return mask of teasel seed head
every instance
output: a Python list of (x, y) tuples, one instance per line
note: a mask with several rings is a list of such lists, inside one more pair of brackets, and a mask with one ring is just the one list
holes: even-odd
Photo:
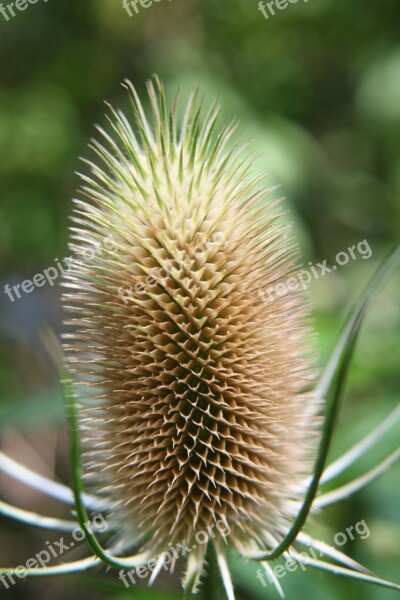
[(196, 91), (190, 97), (181, 128), (177, 124), (177, 99), (168, 107), (162, 85), (157, 78), (147, 86), (153, 115), (148, 121), (133, 85), (128, 83), (134, 119), (110, 108), (111, 135), (99, 128), (105, 145), (94, 140), (91, 145), (100, 160), (90, 164), (91, 175), (82, 175), (81, 199), (76, 199), (70, 245), (76, 260), (66, 277), (64, 301), (68, 317), (64, 346), (80, 404), (80, 421), (84, 444), (85, 475), (88, 483), (109, 500), (113, 519), (126, 545), (160, 552), (185, 540), (197, 548), (190, 553), (189, 571), (201, 573), (206, 545), (194, 543), (196, 531), (209, 532), (220, 549), (231, 546), (240, 551), (279, 541), (292, 522), (304, 493), (303, 482), (311, 472), (319, 429), (319, 403), (310, 391), (315, 377), (307, 301), (302, 290), (286, 286), (285, 293), (268, 296), (266, 291), (296, 272), (300, 254), (289, 227), (282, 224), (275, 201), (268, 200), (273, 191), (252, 174), (252, 165), (241, 142), (231, 142), (234, 126), (228, 125), (216, 134), (219, 110), (215, 104), (203, 120)]

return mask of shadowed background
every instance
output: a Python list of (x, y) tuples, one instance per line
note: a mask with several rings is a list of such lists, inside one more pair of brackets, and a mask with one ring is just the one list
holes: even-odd
[[(354, 260), (310, 285), (322, 365), (334, 341), (347, 308), (359, 293), (380, 260), (400, 236), (400, 8), (398, 0), (312, 0), (291, 5), (265, 20), (254, 0), (162, 0), (129, 16), (119, 0), (40, 0), (7, 20), (0, 16), (0, 448), (43, 474), (68, 482), (67, 438), (62, 404), (51, 362), (43, 349), (38, 332), (46, 323), (61, 330), (60, 287), (44, 286), (12, 302), (3, 289), (34, 277), (67, 255), (67, 230), (72, 198), (79, 183), (75, 172), (84, 168), (77, 157), (90, 155), (85, 146), (95, 131), (93, 123), (105, 124), (103, 99), (127, 108), (127, 97), (119, 82), (128, 76), (143, 98), (146, 80), (156, 71), (172, 95), (180, 84), (183, 99), (194, 84), (199, 82), (207, 104), (219, 93), (224, 120), (239, 116), (241, 129), (252, 139), (259, 169), (268, 171), (271, 185), (279, 183), (301, 246), (304, 263), (335, 262), (335, 255), (366, 238), (373, 256)], [(399, 281), (396, 277), (379, 294), (362, 333), (332, 452), (333, 457), (357, 440), (399, 401)], [(367, 540), (354, 539), (341, 549), (386, 578), (397, 577), (400, 558), (400, 466), (358, 495), (313, 520), (309, 529), (331, 544), (334, 534), (364, 518), (372, 535)], [(134, 588), (126, 593), (116, 574), (99, 570), (96, 575), (23, 582), (6, 591), (0, 582), (0, 598), (70, 598), (74, 592), (83, 598), (176, 598)], [(349, 598), (362, 600), (395, 598), (395, 593), (322, 574), (298, 571), (281, 579), (288, 598), (317, 597), (322, 600)], [(46, 534), (0, 519), (0, 565), (23, 564), (59, 535)], [(58, 504), (0, 475), (0, 496), (12, 504), (50, 514), (68, 514)], [(255, 568), (241, 561), (234, 567), (239, 599), (273, 598), (277, 595), (270, 583), (265, 589), (255, 577)], [(354, 476), (381, 459), (396, 442), (395, 432), (368, 458), (350, 471)], [(178, 577), (161, 578), (161, 588), (178, 591)], [(78, 558), (80, 551), (75, 549), (62, 559)]]

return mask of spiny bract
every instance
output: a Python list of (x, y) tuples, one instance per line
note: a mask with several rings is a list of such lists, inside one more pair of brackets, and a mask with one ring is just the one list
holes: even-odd
[[(133, 124), (120, 112), (111, 108), (111, 136), (99, 128), (106, 146), (95, 141), (91, 144), (104, 166), (90, 163), (92, 177), (84, 176), (83, 195), (87, 200), (76, 200), (71, 246), (76, 260), (67, 277), (65, 303), (69, 316), (65, 347), (79, 396), (90, 395), (79, 406), (85, 441), (85, 469), (88, 480), (110, 500), (111, 514), (127, 546), (154, 550), (154, 554), (185, 540), (194, 547), (194, 534), (218, 522), (226, 524), (226, 534), (218, 532), (214, 542), (220, 550), (230, 545), (241, 551), (280, 540), (294, 518), (304, 492), (303, 479), (310, 474), (318, 432), (318, 403), (309, 391), (314, 378), (313, 360), (309, 351), (309, 330), (303, 292), (290, 289), (268, 302), (259, 291), (286, 279), (296, 268), (298, 252), (287, 227), (280, 225), (273, 203), (264, 200), (273, 190), (264, 188), (252, 174), (250, 161), (243, 159), (243, 145), (231, 142), (232, 125), (215, 134), (219, 110), (214, 104), (204, 121), (196, 92), (190, 97), (181, 128), (177, 128), (177, 100), (168, 107), (160, 81), (148, 85), (153, 117), (148, 121), (133, 86), (129, 85), (134, 117)], [(200, 574), (204, 560), (205, 544), (190, 553)]]

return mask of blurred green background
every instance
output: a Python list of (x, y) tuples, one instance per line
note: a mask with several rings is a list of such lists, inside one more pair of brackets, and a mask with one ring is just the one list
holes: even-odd
[[(270, 172), (268, 182), (279, 183), (302, 249), (304, 263), (335, 262), (336, 254), (366, 238), (373, 252), (370, 260), (360, 257), (310, 285), (322, 366), (336, 338), (343, 316), (387, 251), (399, 240), (400, 227), (400, 6), (398, 0), (300, 0), (266, 20), (258, 9), (256, 0), (161, 0), (129, 17), (119, 0), (41, 0), (7, 20), (0, 14), (0, 443), (3, 450), (46, 475), (69, 481), (64, 415), (53, 368), (37, 333), (47, 323), (59, 330), (62, 317), (58, 286), (40, 288), (12, 304), (3, 288), (28, 279), (67, 255), (67, 230), (72, 198), (79, 183), (75, 172), (84, 168), (77, 157), (88, 154), (86, 143), (95, 132), (93, 123), (105, 124), (105, 99), (124, 108), (128, 102), (119, 82), (128, 76), (143, 98), (147, 78), (158, 72), (171, 94), (180, 84), (183, 98), (194, 83), (199, 83), (208, 101), (219, 93), (225, 119), (238, 116), (243, 130), (252, 140), (260, 169)], [(400, 376), (400, 286), (397, 274), (377, 298), (362, 333), (332, 451), (334, 457), (365, 434), (398, 403)], [(308, 529), (332, 544), (334, 534), (364, 518), (372, 536), (347, 544), (343, 549), (383, 577), (400, 579), (400, 470), (398, 466), (368, 489), (313, 519)], [(49, 580), (24, 581), (6, 591), (0, 584), (0, 598), (70, 598), (75, 592), (81, 598), (180, 598), (178, 577), (162, 578), (159, 587), (172, 596), (135, 588), (126, 593), (116, 574), (101, 570), (92, 575)], [(396, 593), (310, 571), (288, 574), (281, 582), (289, 598), (392, 600)], [(42, 549), (46, 540), (60, 538), (0, 519), (0, 565), (20, 564)], [(58, 515), (67, 514), (60, 505), (0, 475), (0, 497), (21, 507)], [(233, 568), (239, 599), (262, 599), (278, 597), (271, 585), (263, 589), (251, 565), (236, 561)], [(378, 461), (398, 443), (398, 429), (344, 478), (343, 483)], [(80, 556), (79, 551), (62, 558), (71, 559)]]

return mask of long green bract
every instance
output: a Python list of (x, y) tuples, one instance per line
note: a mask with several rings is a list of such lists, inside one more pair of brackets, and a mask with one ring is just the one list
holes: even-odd
[(354, 350), (359, 331), (367, 309), (371, 301), (388, 275), (400, 262), (400, 245), (394, 249), (380, 266), (358, 302), (346, 321), (340, 338), (326, 367), (316, 391), (318, 398), (326, 398), (328, 405), (318, 451), (318, 455), (313, 475), (300, 510), (292, 526), (278, 545), (273, 549), (269, 551), (250, 552), (245, 555), (249, 558), (259, 560), (273, 560), (282, 555), (292, 545), (305, 523), (318, 490), (319, 484), (326, 462), (331, 443), (334, 427), (344, 389), (345, 382)]

